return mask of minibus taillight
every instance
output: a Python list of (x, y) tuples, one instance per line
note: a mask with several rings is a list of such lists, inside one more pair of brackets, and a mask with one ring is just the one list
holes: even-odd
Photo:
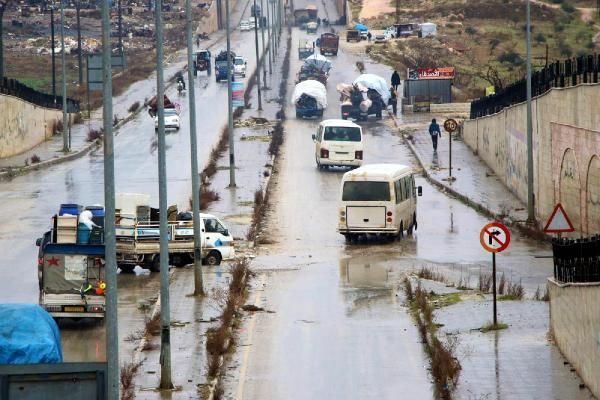
[(355, 151), (355, 159), (362, 160), (363, 158), (363, 151)]
[(393, 216), (392, 215), (392, 212), (391, 211), (387, 211), (386, 215), (389, 217)]
[(320, 152), (321, 159), (322, 158), (328, 158), (329, 156), (329, 151), (325, 149), (321, 149)]

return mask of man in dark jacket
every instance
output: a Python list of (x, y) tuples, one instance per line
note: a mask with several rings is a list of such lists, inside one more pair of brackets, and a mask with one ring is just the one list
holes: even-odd
[(401, 82), (400, 77), (397, 71), (395, 70), (392, 75), (391, 78), (391, 84), (395, 91), (396, 90), (397, 92), (399, 86)]
[(441, 133), (440, 126), (437, 124), (436, 119), (432, 119), (432, 121), (429, 127), (429, 133), (431, 137), (434, 151), (434, 153), (437, 152), (437, 147), (438, 135), (441, 136)]

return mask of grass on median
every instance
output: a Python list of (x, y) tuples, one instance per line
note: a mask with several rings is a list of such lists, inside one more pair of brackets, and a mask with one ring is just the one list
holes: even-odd
[(496, 324), (491, 323), (493, 322), (489, 322), (489, 323), (483, 326), (479, 329), (482, 333), (485, 333), (491, 331), (503, 330), (508, 328), (508, 324), (499, 322)]

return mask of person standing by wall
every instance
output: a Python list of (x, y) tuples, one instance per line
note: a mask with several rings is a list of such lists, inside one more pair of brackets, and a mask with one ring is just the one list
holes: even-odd
[(436, 119), (432, 119), (432, 121), (429, 127), (429, 133), (431, 137), (434, 151), (435, 154), (437, 151), (438, 134), (441, 137), (441, 133), (440, 126), (437, 124)]
[(398, 89), (399, 84), (400, 86), (401, 81), (400, 77), (397, 71), (395, 69), (391, 77), (391, 84), (395, 91), (399, 90)]

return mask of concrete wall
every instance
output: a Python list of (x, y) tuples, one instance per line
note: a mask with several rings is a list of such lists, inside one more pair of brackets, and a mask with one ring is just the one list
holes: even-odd
[(4, 95), (0, 95), (0, 139), (0, 158), (10, 157), (19, 154), (28, 150), (43, 142), (52, 136), (53, 128), (55, 121), (62, 121), (62, 111), (43, 108), (32, 104), (13, 96)]
[[(544, 95), (534, 98), (532, 103), (533, 119), (534, 187), (536, 216), (542, 224), (546, 221), (557, 202), (564, 202), (565, 209), (578, 231), (585, 234), (600, 233), (600, 181), (598, 174), (600, 151), (600, 113), (596, 110), (600, 100), (600, 85), (585, 84), (574, 87), (553, 89)], [(526, 104), (522, 103), (507, 108), (496, 114), (474, 120), (465, 121), (463, 132), (465, 141), (487, 164), (506, 185), (514, 193), (525, 203), (527, 198)]]
[(595, 396), (600, 398), (600, 350), (600, 283), (586, 284), (559, 284), (550, 278), (548, 283), (550, 298), (550, 328), (556, 343), (563, 354), (576, 369), (579, 375)]

